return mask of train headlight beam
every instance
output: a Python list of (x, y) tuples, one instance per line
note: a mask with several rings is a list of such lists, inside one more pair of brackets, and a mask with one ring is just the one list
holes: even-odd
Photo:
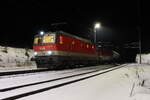
[(37, 52), (34, 52), (35, 57), (37, 54)]
[(49, 51), (47, 52), (49, 56), (50, 55), (52, 54), (52, 51)]

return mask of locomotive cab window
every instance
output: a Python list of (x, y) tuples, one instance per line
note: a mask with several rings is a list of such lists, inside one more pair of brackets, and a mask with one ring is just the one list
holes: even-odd
[(43, 38), (43, 43), (55, 43), (55, 34), (46, 34)]
[(34, 43), (35, 45), (40, 44), (54, 43), (55, 43), (55, 38), (56, 38), (55, 34), (46, 34), (43, 36), (36, 36), (34, 39)]
[(34, 40), (34, 44), (38, 44), (38, 37), (35, 37)]
[(40, 44), (42, 41), (41, 37), (35, 37), (34, 40), (34, 44)]

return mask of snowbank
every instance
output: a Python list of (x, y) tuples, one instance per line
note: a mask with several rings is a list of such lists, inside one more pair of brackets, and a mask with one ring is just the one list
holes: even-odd
[(33, 57), (33, 51), (30, 49), (26, 49), (16, 48), (8, 47), (0, 46), (0, 68), (4, 68), (8, 67), (6, 68), (17, 67), (35, 67), (35, 63), (29, 60)]
[(130, 96), (131, 96), (133, 100), (150, 100), (150, 66), (145, 64), (141, 64), (141, 65), (134, 65), (133, 67), (135, 66), (136, 70), (136, 77), (133, 84), (132, 89)]
[[(150, 54), (141, 54), (141, 62), (145, 64), (150, 64)], [(136, 57), (136, 62), (139, 63), (140, 59), (140, 55), (138, 53)]]

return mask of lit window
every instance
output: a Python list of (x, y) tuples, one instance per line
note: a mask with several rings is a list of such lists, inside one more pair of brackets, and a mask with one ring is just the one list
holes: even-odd
[(41, 37), (35, 37), (34, 40), (34, 44), (41, 44), (42, 42), (42, 41)]
[(38, 39), (40, 38), (36, 37), (34, 40), (34, 44), (38, 44)]
[(54, 43), (55, 41), (55, 34), (48, 34), (49, 35), (45, 35), (43, 38), (43, 43)]
[(63, 44), (63, 37), (61, 36), (59, 37), (60, 39), (59, 43), (62, 44)]
[(73, 40), (72, 42), (73, 46), (75, 43)]
[(51, 40), (51, 37), (49, 36), (44, 36), (43, 39), (43, 43), (51, 43), (49, 42), (54, 40)]
[(93, 48), (94, 48), (93, 44), (92, 47)]
[(87, 43), (87, 48), (89, 48), (89, 45)]

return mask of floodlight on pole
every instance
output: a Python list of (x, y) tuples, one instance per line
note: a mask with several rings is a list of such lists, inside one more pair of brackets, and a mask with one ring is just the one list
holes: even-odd
[(96, 43), (96, 41), (97, 29), (100, 29), (101, 27), (101, 23), (97, 22), (94, 26), (95, 35), (94, 40), (95, 45)]
[(100, 23), (96, 23), (94, 27), (96, 29), (97, 29), (101, 28), (101, 24)]

